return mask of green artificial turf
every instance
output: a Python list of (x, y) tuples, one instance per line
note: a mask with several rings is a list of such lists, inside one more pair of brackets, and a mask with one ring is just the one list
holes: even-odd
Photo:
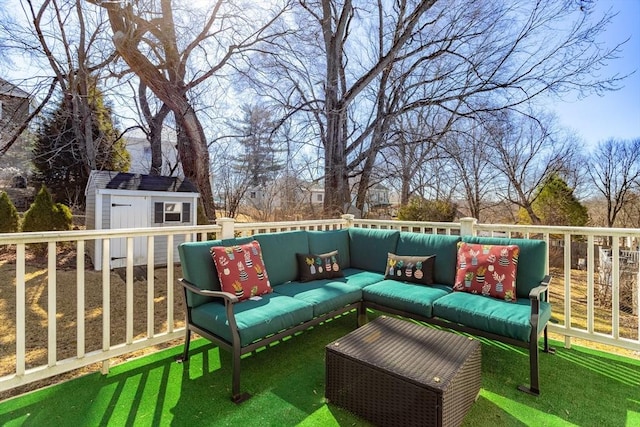
[[(113, 367), (108, 375), (92, 374), (0, 403), (0, 425), (5, 426), (223, 426), (365, 426), (370, 425), (342, 409), (324, 402), (324, 346), (355, 328), (356, 317), (353, 313), (333, 320), (244, 358), (242, 365), (242, 389), (251, 393), (253, 398), (237, 406), (230, 401), (231, 368), (229, 354), (202, 339), (193, 342), (190, 361), (180, 365), (173, 360), (182, 351), (180, 346)], [(554, 426), (559, 425), (602, 426), (640, 426), (640, 361), (577, 348), (569, 349), (557, 348), (557, 355), (540, 354), (542, 396), (536, 397), (517, 391), (517, 384), (528, 382), (528, 357), (526, 351), (483, 339), (482, 388), (479, 397), (465, 419), (464, 426)]]

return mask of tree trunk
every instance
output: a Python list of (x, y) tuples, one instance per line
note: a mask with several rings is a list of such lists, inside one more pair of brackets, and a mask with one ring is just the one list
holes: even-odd
[[(114, 35), (113, 42), (117, 51), (142, 82), (163, 102), (173, 111), (177, 124), (189, 140), (178, 144), (178, 154), (181, 161), (185, 177), (191, 180), (197, 187), (200, 193), (200, 199), (206, 215), (211, 220), (215, 219), (215, 209), (210, 180), (210, 173), (209, 164), (210, 158), (203, 128), (187, 98), (183, 82), (169, 80), (161, 73), (137, 47), (138, 40), (130, 34), (132, 23), (127, 15), (131, 12), (117, 6), (107, 8), (110, 21)], [(168, 58), (167, 62), (173, 63), (176, 58)], [(165, 52), (169, 55), (177, 52)]]

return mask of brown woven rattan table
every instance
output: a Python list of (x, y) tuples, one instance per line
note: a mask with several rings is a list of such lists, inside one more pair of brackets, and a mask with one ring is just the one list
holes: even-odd
[(478, 396), (481, 384), (481, 345), (477, 340), (391, 317), (381, 316), (326, 346), (326, 386), (325, 395), (329, 403), (342, 407), (379, 426), (456, 426), (461, 424), (467, 412)]

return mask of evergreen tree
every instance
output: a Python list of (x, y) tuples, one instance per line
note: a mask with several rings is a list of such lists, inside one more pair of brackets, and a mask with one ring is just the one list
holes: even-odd
[(0, 233), (17, 232), (19, 231), (19, 215), (15, 206), (12, 202), (5, 191), (0, 192)]
[(48, 187), (56, 201), (62, 201), (67, 204), (84, 206), (84, 192), (91, 169), (88, 153), (95, 151), (95, 165), (101, 170), (125, 171), (129, 169), (130, 157), (125, 144), (125, 140), (119, 137), (113, 122), (111, 109), (105, 102), (101, 91), (93, 84), (86, 101), (91, 112), (91, 131), (95, 150), (88, 150), (84, 141), (79, 141), (73, 129), (87, 124), (74, 123), (79, 120), (73, 109), (73, 104), (66, 96), (41, 127), (36, 137), (34, 152), (35, 180)]
[[(535, 199), (532, 204), (534, 212), (541, 220), (541, 224), (550, 225), (585, 226), (589, 219), (587, 208), (579, 202), (573, 193), (573, 191), (561, 177), (554, 173), (546, 179), (537, 192)], [(524, 224), (531, 224), (531, 219), (525, 210), (521, 208), (519, 212), (519, 223)]]
[(54, 203), (50, 194), (46, 187), (42, 186), (33, 203), (25, 213), (22, 227), (22, 231), (28, 232), (43, 231), (60, 231), (71, 230), (72, 226), (72, 215), (70, 209), (66, 206), (60, 203)]
[(239, 133), (238, 141), (242, 147), (243, 153), (233, 158), (233, 168), (236, 172), (247, 175), (249, 187), (265, 187), (268, 183), (273, 181), (284, 167), (283, 163), (278, 158), (278, 154), (283, 152), (277, 133), (277, 124), (273, 117), (273, 113), (266, 107), (258, 105), (245, 105), (242, 107), (243, 117), (230, 124), (232, 129)]

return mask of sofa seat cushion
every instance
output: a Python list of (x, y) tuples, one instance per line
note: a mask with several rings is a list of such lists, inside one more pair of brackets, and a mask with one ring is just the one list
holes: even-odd
[(347, 284), (344, 279), (339, 278), (337, 279), (326, 279), (316, 280), (309, 282), (291, 282), (279, 285), (274, 288), (274, 292), (291, 297), (304, 302), (313, 306), (313, 316), (316, 317), (353, 303), (360, 301), (362, 298), (362, 291), (359, 287)]
[[(531, 307), (529, 299), (521, 298), (517, 299), (515, 303), (484, 296), (462, 292), (454, 292), (436, 300), (433, 305), (433, 315), (452, 322), (463, 324), (470, 327), (525, 342), (529, 342), (531, 328), (530, 321)], [(542, 331), (552, 315), (550, 303), (540, 302), (540, 312), (538, 328), (538, 334)]]
[(372, 272), (354, 268), (349, 268), (344, 271), (344, 278), (349, 285), (357, 286), (362, 289), (372, 284), (377, 283), (384, 280), (384, 273)]
[(384, 281), (365, 287), (363, 291), (363, 297), (365, 302), (369, 301), (386, 307), (427, 317), (432, 317), (432, 307), (435, 300), (447, 295), (451, 292), (451, 288), (443, 285), (432, 285), (428, 286), (392, 280), (384, 280)]
[[(261, 300), (247, 300), (234, 304), (234, 313), (240, 336), (241, 346), (245, 346), (257, 340), (294, 326), (313, 318), (313, 307), (305, 301), (276, 293), (262, 295)], [(218, 336), (231, 343), (232, 339), (224, 304), (212, 302), (193, 308), (192, 313), (192, 320), (194, 324)]]

